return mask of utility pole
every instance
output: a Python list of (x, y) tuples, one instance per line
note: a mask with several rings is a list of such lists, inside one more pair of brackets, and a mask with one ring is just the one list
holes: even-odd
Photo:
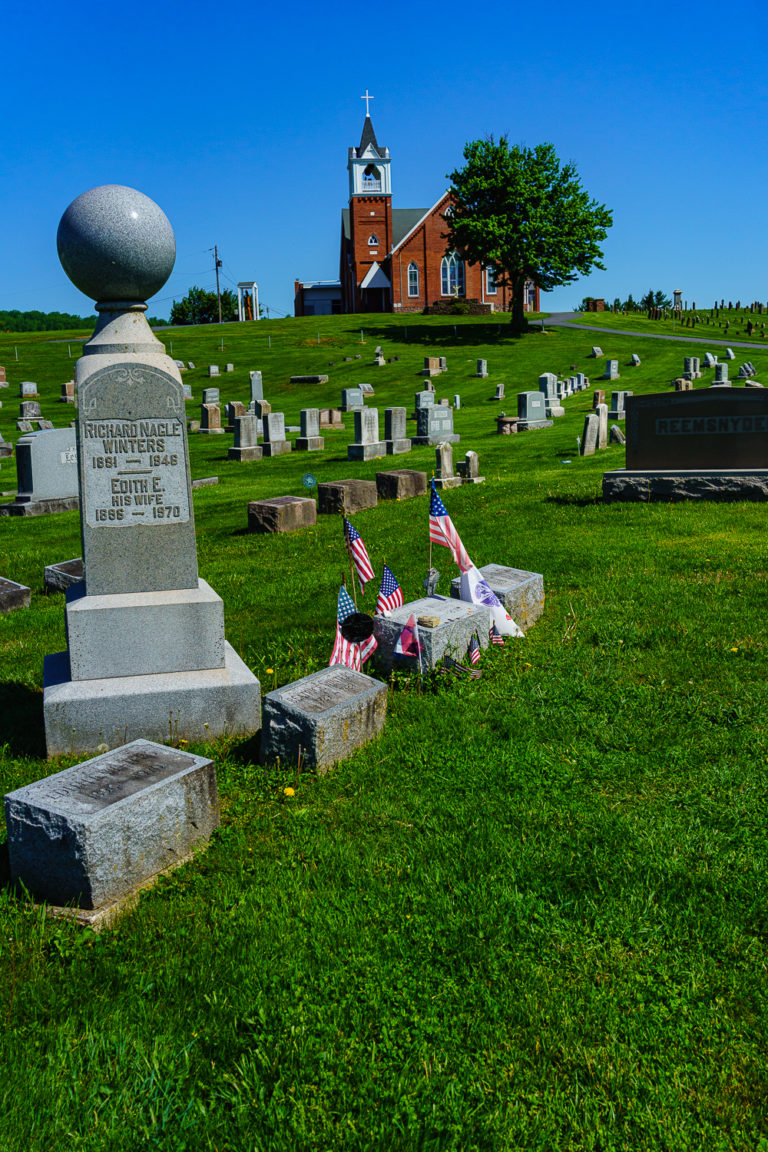
[(219, 269), (222, 265), (222, 261), (219, 259), (217, 245), (214, 245), (216, 282), (217, 288), (218, 312), (218, 322), (222, 324), (222, 310), (219, 276)]

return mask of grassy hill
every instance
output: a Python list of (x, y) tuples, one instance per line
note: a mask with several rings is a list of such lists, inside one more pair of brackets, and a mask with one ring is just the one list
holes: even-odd
[[(339, 405), (341, 388), (370, 380), (378, 407), (412, 404), (425, 354), (446, 355), (449, 373), (436, 381), (437, 395), (461, 394), (454, 459), (474, 448), (487, 484), (445, 493), (449, 513), (476, 564), (496, 562), (544, 573), (546, 612), (524, 640), (482, 654), (480, 682), (395, 678), (383, 737), (323, 778), (257, 764), (253, 742), (226, 740), (195, 748), (216, 757), (223, 823), (206, 854), (161, 882), (116, 929), (99, 937), (55, 921), (0, 887), (1, 1149), (320, 1149), (754, 1149), (766, 1146), (766, 799), (765, 507), (758, 504), (610, 505), (600, 503), (601, 473), (624, 464), (621, 446), (582, 460), (575, 453), (592, 390), (565, 401), (566, 415), (546, 431), (499, 438), (493, 418), (544, 372), (603, 371), (588, 355), (593, 342), (621, 363), (619, 387), (647, 393), (667, 388), (692, 347), (665, 341), (562, 329), (513, 339), (502, 319), (365, 316), (161, 331), (171, 355), (198, 365), (184, 375), (199, 405), (208, 362), (236, 365), (217, 381), (223, 400), (248, 400), (248, 369), (263, 370), (266, 397), (296, 425), (301, 407)], [(192, 474), (220, 480), (194, 493), (200, 573), (224, 599), (228, 638), (268, 689), (326, 665), (333, 642), (335, 601), (345, 559), (337, 517), (321, 517), (314, 529), (278, 538), (246, 534), (246, 504), (253, 498), (301, 492), (304, 471), (326, 481), (400, 466), (432, 471), (433, 449), (362, 465), (345, 460), (353, 423), (328, 435), (325, 450), (241, 465), (226, 460), (229, 437), (190, 436)], [(0, 784), (4, 793), (74, 761), (45, 761), (41, 711), (42, 655), (64, 648), (63, 597), (42, 595), (43, 565), (80, 555), (78, 515), (69, 513), (27, 521), (0, 519), (0, 574), (32, 586), (32, 608), (0, 618)], [(74, 414), (56, 399), (73, 366), (77, 335), (0, 337), (0, 357), (12, 386), (0, 392), (0, 432), (14, 440), (19, 381), (39, 382), (44, 415), (63, 426)], [(378, 573), (384, 556), (410, 599), (419, 596), (428, 558), (426, 503), (381, 504), (355, 518)], [(443, 594), (455, 570), (446, 549), (434, 549)], [(329, 385), (291, 386), (290, 375), (328, 373)], [(748, 353), (765, 382), (768, 347)], [(14, 463), (2, 462), (0, 488), (15, 487)], [(372, 367), (376, 344), (399, 362)], [(488, 359), (490, 379), (474, 378), (476, 358)], [(490, 400), (502, 380), (507, 400)]]

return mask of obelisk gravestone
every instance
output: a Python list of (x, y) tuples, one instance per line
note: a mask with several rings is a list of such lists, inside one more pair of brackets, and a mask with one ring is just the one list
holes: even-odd
[(225, 732), (253, 732), (260, 727), (260, 684), (225, 640), (222, 599), (198, 576), (183, 391), (179, 370), (149, 329), (144, 300), (162, 287), (174, 266), (175, 242), (171, 225), (158, 205), (134, 189), (108, 184), (80, 195), (67, 209), (58, 228), (58, 250), (63, 267), (75, 285), (95, 301), (100, 320), (75, 369), (79, 403), (77, 440), (85, 581), (68, 590), (66, 608), (68, 651), (45, 658), (44, 709), (48, 754), (112, 747), (131, 739), (203, 738)]

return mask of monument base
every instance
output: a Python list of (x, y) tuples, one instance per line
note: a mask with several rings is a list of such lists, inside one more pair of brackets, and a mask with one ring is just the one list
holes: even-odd
[(300, 451), (316, 451), (323, 450), (324, 446), (324, 438), (320, 436), (303, 437), (299, 436), (295, 442), (295, 450)]
[(425, 436), (416, 436), (411, 438), (411, 444), (414, 446), (436, 446), (442, 443), (456, 443), (460, 442), (460, 435), (456, 433), (451, 433), (435, 432), (434, 434)]
[(249, 462), (262, 459), (263, 452), (261, 445), (241, 448), (237, 447), (230, 447), (228, 450), (228, 458), (240, 462)]
[(96, 751), (101, 744), (114, 747), (136, 737), (159, 741), (184, 739), (198, 741), (224, 734), (248, 735), (261, 728), (261, 693), (259, 681), (229, 644), (225, 642), (225, 666), (219, 669), (168, 673), (77, 681), (71, 679), (68, 652), (45, 656), (43, 706), (48, 756)]
[(632, 501), (649, 502), (662, 501), (673, 502), (689, 500), (706, 500), (723, 502), (746, 501), (768, 501), (768, 469), (659, 470), (618, 470), (605, 473), (603, 477), (603, 498), (605, 502)]
[(271, 457), (289, 453), (291, 452), (292, 446), (290, 441), (285, 440), (281, 441), (265, 441), (263, 447), (263, 455), (266, 457)]
[(197, 431), (202, 435), (225, 434), (226, 430), (223, 428), (219, 427), (217, 428), (199, 428)]
[(79, 496), (72, 497), (43, 500), (27, 500), (18, 498), (12, 503), (0, 505), (0, 516), (37, 516), (79, 509)]
[(434, 477), (434, 484), (437, 489), (449, 489), (461, 486), (465, 482), (461, 476), (451, 476), (446, 478)]
[(380, 442), (364, 443), (355, 443), (348, 445), (347, 452), (347, 457), (349, 460), (362, 461), (367, 461), (385, 456), (387, 452), (386, 442), (382, 441)]
[(387, 440), (384, 441), (387, 455), (403, 454), (411, 451), (412, 447), (410, 438), (399, 438), (401, 439)]

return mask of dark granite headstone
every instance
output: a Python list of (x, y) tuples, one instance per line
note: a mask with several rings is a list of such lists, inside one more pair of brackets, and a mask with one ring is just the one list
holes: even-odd
[(627, 401), (627, 469), (709, 469), (768, 468), (768, 398), (763, 391), (740, 389), (716, 390), (708, 389), (689, 392), (667, 393), (630, 397)]

